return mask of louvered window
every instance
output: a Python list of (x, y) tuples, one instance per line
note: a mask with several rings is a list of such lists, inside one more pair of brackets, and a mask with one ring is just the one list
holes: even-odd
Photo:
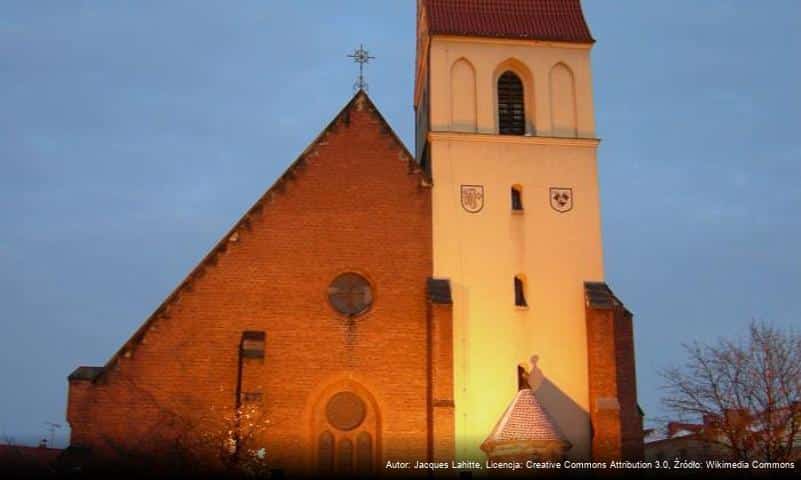
[(525, 120), (524, 97), (523, 85), (519, 77), (511, 71), (507, 71), (500, 76), (497, 85), (499, 133), (502, 135), (525, 135)]

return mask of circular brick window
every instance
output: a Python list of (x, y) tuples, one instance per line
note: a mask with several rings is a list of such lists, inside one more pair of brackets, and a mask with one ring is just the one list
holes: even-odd
[(329, 423), (337, 429), (345, 431), (352, 430), (361, 425), (365, 418), (366, 414), (366, 406), (362, 399), (352, 392), (340, 392), (331, 397), (326, 406), (326, 417)]
[(360, 275), (355, 273), (343, 273), (336, 277), (331, 283), (328, 289), (328, 293), (329, 301), (334, 309), (343, 314), (350, 316), (354, 316), (363, 313), (369, 309), (373, 300), (371, 287), (367, 279)]

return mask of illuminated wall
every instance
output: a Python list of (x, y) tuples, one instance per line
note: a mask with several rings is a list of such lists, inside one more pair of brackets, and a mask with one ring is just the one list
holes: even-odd
[[(602, 245), (596, 162), (596, 147), (592, 103), (589, 45), (434, 36), (428, 55), (431, 132), (429, 136), (433, 185), (434, 276), (451, 279), (454, 301), (454, 356), (457, 456), (485, 459), (479, 447), (517, 391), (516, 366), (537, 353), (546, 381), (539, 393), (544, 405), (574, 446), (568, 455), (579, 459), (590, 456), (587, 362), (583, 281), (603, 281)], [(496, 79), (507, 69), (517, 73), (525, 87), (526, 136), (497, 135)], [(483, 186), (483, 206), (476, 214), (464, 210), (462, 203), (461, 185)], [(521, 274), (525, 277), (528, 308), (515, 307), (514, 276)], [(551, 207), (551, 188), (570, 189), (573, 201), (558, 210)], [(510, 190), (514, 184), (522, 188), (523, 212), (512, 212)], [(473, 90), (469, 82), (454, 82), (457, 77), (474, 81), (475, 95), (464, 95), (467, 106), (457, 101), (464, 91)], [(471, 124), (475, 107), (475, 129), (464, 127)]]

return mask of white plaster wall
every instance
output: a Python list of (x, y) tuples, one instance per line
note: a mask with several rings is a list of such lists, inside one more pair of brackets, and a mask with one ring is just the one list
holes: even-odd
[[(433, 38), (430, 69), (432, 132), (430, 136), (433, 184), (434, 276), (450, 278), (454, 296), (454, 355), (457, 455), (461, 458), (485, 459), (479, 447), (512, 399), (517, 387), (516, 366), (537, 353), (540, 367), (548, 381), (537, 394), (573, 445), (569, 457), (586, 459), (590, 452), (587, 363), (583, 281), (603, 281), (601, 228), (592, 101), (588, 48), (550, 46), (524, 42)], [(496, 133), (494, 76), (499, 66), (510, 59), (516, 67), (528, 69), (527, 109), (531, 109), (535, 136), (501, 136)], [(550, 69), (561, 61), (571, 68), (575, 82), (575, 131), (580, 138), (556, 138), (551, 125)], [(454, 122), (453, 106), (451, 71), (454, 61), (465, 57), (475, 69), (476, 133), (467, 133)], [(461, 207), (460, 185), (484, 185), (485, 205), (479, 213), (470, 214)], [(565, 214), (554, 211), (549, 204), (549, 188), (573, 188), (574, 208)], [(526, 275), (528, 309), (514, 307), (513, 278), (518, 273)], [(511, 212), (510, 190), (513, 185), (522, 185), (524, 214)]]

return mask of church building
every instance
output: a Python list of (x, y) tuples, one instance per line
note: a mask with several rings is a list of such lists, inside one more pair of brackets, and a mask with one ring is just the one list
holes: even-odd
[(602, 240), (590, 55), (594, 42), (578, 0), (418, 0), (414, 100), (416, 129), (414, 153), (409, 152), (362, 88), (103, 366), (79, 366), (69, 377), (67, 418), (71, 427), (71, 445), (110, 460), (224, 453), (220, 458), (263, 458), (270, 468), (299, 473), (366, 472), (391, 475), (387, 462), (507, 459), (633, 460), (642, 457), (642, 420), (637, 401), (631, 313), (605, 283)]

